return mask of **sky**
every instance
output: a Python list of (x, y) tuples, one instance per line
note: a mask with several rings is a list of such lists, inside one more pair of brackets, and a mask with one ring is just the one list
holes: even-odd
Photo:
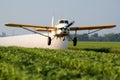
[[(51, 19), (53, 15), (55, 18), (55, 23), (60, 19), (67, 19), (70, 21), (75, 21), (75, 24), (72, 26), (88, 26), (97, 25), (112, 24), (116, 24), (117, 26), (116, 28), (104, 30), (100, 31), (99, 34), (116, 33), (120, 33), (120, 0), (0, 0), (0, 33), (1, 35), (3, 31), (4, 32), (8, 35), (16, 35), (27, 34), (31, 34), (31, 33), (25, 30), (19, 28), (15, 28), (9, 27), (4, 26), (5, 23), (9, 22), (27, 24), (43, 25), (50, 26), (51, 24)], [(87, 31), (80, 31), (79, 34), (87, 33)]]

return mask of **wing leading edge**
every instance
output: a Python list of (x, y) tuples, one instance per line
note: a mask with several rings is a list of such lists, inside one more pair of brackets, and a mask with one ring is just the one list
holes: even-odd
[(75, 27), (71, 27), (70, 29), (71, 31), (82, 30), (87, 30), (100, 29), (106, 29), (115, 27), (117, 26), (113, 24), (111, 25), (107, 25), (95, 26), (87, 26)]

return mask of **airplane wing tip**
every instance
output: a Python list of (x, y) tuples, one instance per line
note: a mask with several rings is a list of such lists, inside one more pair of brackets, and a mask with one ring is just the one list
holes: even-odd
[(6, 23), (3, 25), (8, 26), (12, 26), (14, 24), (12, 23)]
[(7, 26), (10, 24), (8, 23), (3, 24), (6, 26)]
[(110, 26), (110, 28), (113, 28), (117, 26), (116, 24), (109, 24), (111, 25), (107, 25), (105, 26)]

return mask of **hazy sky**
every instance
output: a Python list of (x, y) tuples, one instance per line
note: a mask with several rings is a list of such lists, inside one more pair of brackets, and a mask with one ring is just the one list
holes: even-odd
[[(80, 26), (85, 25), (85, 26), (89, 25), (93, 25), (112, 24), (116, 24), (117, 26), (116, 28), (107, 30), (100, 31), (99, 33), (112, 33), (110, 32), (120, 33), (120, 0), (0, 0), (0, 35), (2, 32), (6, 32), (8, 35), (17, 34), (17, 35), (20, 34), (28, 33), (27, 31), (19, 28), (11, 28), (4, 26), (4, 23), (11, 22), (28, 24), (45, 25), (51, 25), (51, 17), (54, 16), (55, 16), (55, 22), (57, 22), (57, 20), (65, 18), (71, 21), (74, 20), (75, 22), (76, 23), (72, 26)], [(86, 33), (86, 31), (82, 31), (81, 33)]]

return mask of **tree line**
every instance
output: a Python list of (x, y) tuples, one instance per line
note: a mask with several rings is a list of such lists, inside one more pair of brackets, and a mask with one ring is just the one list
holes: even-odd
[[(77, 34), (77, 40), (80, 41), (106, 41), (119, 42), (120, 40), (120, 33), (111, 33), (105, 34), (101, 36), (97, 33), (95, 33), (91, 35), (85, 34)], [(73, 33), (72, 36), (74, 36)]]

